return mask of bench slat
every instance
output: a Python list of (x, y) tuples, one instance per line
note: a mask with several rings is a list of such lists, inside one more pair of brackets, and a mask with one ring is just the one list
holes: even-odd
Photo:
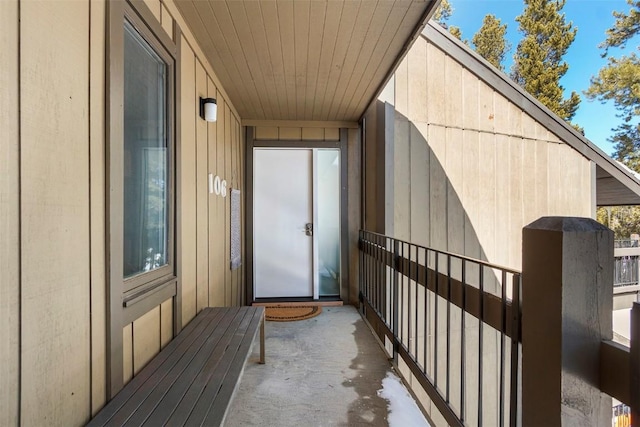
[(87, 425), (87, 427), (96, 427), (115, 424), (111, 420), (114, 415), (119, 412), (124, 405), (129, 401), (148, 380), (153, 381), (154, 375), (163, 374), (156, 371), (165, 363), (173, 364), (179, 359), (186, 350), (202, 333), (207, 324), (216, 321), (217, 318), (224, 313), (220, 310), (211, 310), (206, 312), (201, 316), (197, 316), (157, 355), (135, 376), (124, 387)]
[[(223, 381), (221, 387), (219, 394), (207, 415), (202, 425), (209, 426), (214, 426), (221, 425), (226, 417), (229, 405), (238, 386), (239, 381)], [(248, 330), (255, 332), (252, 334), (245, 334), (237, 352), (238, 356), (244, 356), (233, 360), (233, 363), (228, 370), (227, 377), (234, 378), (239, 378), (242, 374), (249, 356), (251, 347), (258, 332), (259, 326), (263, 319), (263, 315), (256, 312), (251, 320), (251, 323)]]
[[(167, 369), (166, 375), (157, 383), (153, 385), (153, 390), (133, 412), (131, 416), (124, 425), (128, 427), (137, 427), (142, 425), (168, 393), (181, 388), (187, 388), (189, 384), (209, 359), (214, 349), (226, 346), (225, 338), (227, 330), (232, 329), (238, 312), (233, 308), (228, 310), (217, 325), (210, 324), (201, 336), (207, 337), (198, 346), (194, 344), (188, 349), (178, 363)], [(158, 421), (153, 425), (161, 425), (167, 418)], [(167, 409), (163, 405), (161, 409)]]
[[(215, 307), (205, 309), (155, 357), (89, 422), (88, 426), (192, 425), (218, 425), (224, 420), (228, 406), (232, 398), (264, 316), (264, 307)], [(263, 351), (261, 338), (261, 364)]]
[(220, 339), (207, 345), (206, 357), (195, 366), (189, 365), (190, 370), (182, 374), (179, 380), (166, 394), (158, 406), (157, 410), (146, 420), (145, 425), (156, 426), (168, 422), (173, 425), (183, 424), (173, 420), (180, 418), (180, 414), (184, 414), (182, 419), (186, 419), (206, 385), (206, 381), (202, 381), (202, 376), (208, 376), (215, 370), (221, 357), (228, 349), (229, 344), (238, 329), (238, 325), (246, 315), (246, 310), (234, 310), (232, 322), (226, 328), (218, 327)]

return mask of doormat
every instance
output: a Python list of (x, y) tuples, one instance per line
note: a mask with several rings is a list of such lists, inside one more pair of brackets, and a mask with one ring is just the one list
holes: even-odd
[(322, 306), (267, 306), (265, 312), (266, 320), (271, 321), (277, 321), (282, 322), (304, 320), (312, 318), (318, 315), (322, 312)]

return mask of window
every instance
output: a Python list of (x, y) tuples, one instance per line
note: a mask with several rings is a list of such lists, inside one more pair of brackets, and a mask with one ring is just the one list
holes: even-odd
[[(180, 319), (180, 285), (176, 278), (175, 229), (175, 84), (176, 60), (179, 56), (177, 45), (164, 31), (153, 15), (143, 2), (123, 1), (107, 2), (108, 17), (107, 24), (106, 148), (107, 166), (107, 270), (109, 310), (108, 321), (107, 393), (110, 399), (123, 387), (123, 327), (173, 297), (173, 312), (176, 319)], [(174, 321), (174, 330), (179, 331), (179, 324)]]
[(122, 180), (116, 195), (122, 203), (121, 213), (122, 219), (121, 242), (118, 246), (122, 263), (120, 272), (125, 301), (174, 278), (173, 232), (174, 228), (173, 199), (175, 185), (172, 170), (173, 160), (172, 115), (173, 95), (173, 58), (134, 13), (125, 13), (122, 54), (123, 60), (123, 113), (121, 140), (113, 139), (111, 143), (122, 144), (114, 149), (120, 152), (121, 166), (112, 164), (112, 173), (119, 173)]
[(169, 262), (169, 188), (172, 184), (169, 179), (167, 124), (166, 115), (167, 65), (127, 21), (125, 25), (124, 40), (124, 172), (123, 190), (124, 204), (123, 239), (123, 277), (127, 279), (166, 266)]

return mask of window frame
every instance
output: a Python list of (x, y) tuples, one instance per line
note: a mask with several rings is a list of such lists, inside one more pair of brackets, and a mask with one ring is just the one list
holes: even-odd
[[(125, 8), (124, 13), (123, 27), (126, 20), (140, 36), (166, 64), (166, 103), (165, 132), (167, 141), (168, 160), (167, 164), (169, 185), (167, 191), (168, 201), (168, 235), (167, 250), (169, 254), (166, 264), (156, 269), (125, 278), (123, 272), (123, 290), (126, 294), (125, 303), (132, 295), (139, 295), (150, 288), (154, 288), (166, 281), (175, 279), (175, 192), (176, 188), (175, 181), (175, 138), (174, 134), (175, 122), (175, 59), (141, 20), (131, 8)], [(124, 138), (122, 137), (116, 149), (124, 149)], [(123, 184), (118, 197), (123, 201)], [(124, 203), (122, 203), (122, 213), (124, 217)], [(120, 173), (124, 173), (123, 164)], [(123, 243), (119, 244), (121, 251)], [(120, 237), (124, 239), (122, 232)], [(124, 163), (124, 152), (122, 158)]]
[[(177, 272), (178, 255), (177, 251), (178, 213), (176, 201), (178, 197), (178, 186), (176, 169), (178, 152), (178, 138), (179, 132), (177, 104), (179, 97), (179, 59), (180, 31), (175, 27), (173, 39), (167, 35), (154, 15), (142, 0), (114, 0), (106, 3), (107, 19), (106, 31), (105, 108), (105, 118), (106, 242), (107, 327), (107, 399), (113, 398), (123, 387), (123, 328), (127, 325), (168, 299), (173, 298), (173, 316), (174, 334), (180, 331), (181, 305), (181, 288)], [(129, 23), (167, 65), (166, 90), (166, 130), (168, 157), (168, 240), (167, 249), (169, 253), (167, 264), (157, 269), (125, 279), (123, 265), (124, 249), (124, 44), (125, 20)]]

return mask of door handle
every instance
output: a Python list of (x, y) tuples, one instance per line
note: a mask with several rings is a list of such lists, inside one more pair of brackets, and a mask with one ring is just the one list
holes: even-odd
[(306, 235), (309, 236), (313, 236), (313, 224), (311, 223), (307, 223), (305, 224), (305, 228), (304, 230)]

